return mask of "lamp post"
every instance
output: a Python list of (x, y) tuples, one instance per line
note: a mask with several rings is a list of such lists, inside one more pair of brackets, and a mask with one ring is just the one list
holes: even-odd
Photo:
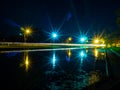
[(22, 32), (23, 30), (24, 42), (28, 41), (27, 40), (28, 35), (30, 35), (32, 33), (31, 30), (32, 32), (31, 27), (24, 27), (26, 28), (21, 27)]
[(82, 43), (86, 43), (88, 39), (86, 36), (81, 36), (80, 39), (81, 44)]

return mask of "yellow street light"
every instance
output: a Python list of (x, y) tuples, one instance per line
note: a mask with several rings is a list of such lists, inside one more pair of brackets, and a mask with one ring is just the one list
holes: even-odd
[(93, 42), (98, 43), (99, 43), (99, 40), (97, 39)]
[(71, 41), (72, 39), (72, 37), (69, 37), (68, 40)]
[(72, 37), (68, 37), (66, 40), (66, 43), (70, 43), (72, 41)]
[(31, 28), (30, 27), (26, 27), (24, 31), (24, 34), (28, 34), (27, 35), (31, 34)]
[(24, 37), (24, 42), (28, 41), (27, 40), (27, 36), (31, 34), (32, 32), (32, 30), (30, 26), (26, 27), (25, 28), (23, 27), (20, 28), (23, 33)]
[(31, 33), (30, 29), (26, 29), (25, 34), (30, 34)]
[(99, 42), (99, 39), (96, 38), (96, 40), (95, 38), (93, 42), (96, 44), (100, 43)]

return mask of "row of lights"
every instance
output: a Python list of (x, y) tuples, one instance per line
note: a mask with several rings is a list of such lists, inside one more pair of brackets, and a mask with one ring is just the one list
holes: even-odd
[[(22, 68), (24, 65), (26, 72), (27, 72), (31, 66), (31, 61), (29, 57), (28, 52), (24, 52), (24, 63), (23, 61), (20, 65)], [(78, 59), (79, 57), (82, 63), (84, 59), (84, 58), (88, 57), (87, 56), (88, 51), (86, 50), (87, 51), (83, 50), (80, 50), (77, 55)], [(50, 61), (52, 64), (53, 70), (56, 66), (56, 64), (58, 59), (55, 52), (53, 52), (52, 57), (51, 55)], [(68, 61), (70, 61), (71, 55), (72, 55), (71, 50), (68, 50), (67, 53), (68, 57), (65, 59)], [(96, 59), (99, 57), (99, 51), (96, 49), (94, 49), (94, 55)], [(102, 55), (105, 55), (103, 52)]]
[[(22, 32), (23, 30), (24, 38), (25, 42), (26, 40), (25, 41), (26, 37), (32, 33), (32, 31), (31, 27), (27, 27), (25, 28), (21, 27)], [(103, 39), (95, 38), (91, 41), (93, 41), (93, 43), (98, 44), (99, 43), (103, 43), (104, 45), (105, 41)], [(88, 38), (85, 36), (81, 36), (79, 39), (80, 42), (83, 43), (84, 43), (88, 42)], [(56, 40), (59, 36), (57, 32), (54, 32), (50, 33), (53, 40)], [(68, 37), (67, 41), (65, 42), (70, 43), (68, 42), (72, 41), (72, 37)]]
[[(99, 43), (103, 43), (104, 45), (105, 41), (103, 39), (95, 38), (93, 39), (93, 43), (98, 44)], [(84, 36), (85, 37), (80, 37), (79, 41), (82, 43), (88, 42), (88, 38)], [(52, 33), (52, 38), (55, 39), (59, 36), (58, 35), (57, 33)], [(67, 42), (68, 42), (72, 40), (72, 37), (68, 37)]]

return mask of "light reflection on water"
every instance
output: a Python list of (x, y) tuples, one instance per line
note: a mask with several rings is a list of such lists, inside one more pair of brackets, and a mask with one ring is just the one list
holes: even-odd
[[(48, 68), (49, 69), (45, 69), (44, 74), (45, 72), (46, 80), (48, 80), (46, 83), (46, 87), (51, 89), (52, 90), (60, 90), (69, 89), (76, 90), (80, 90), (85, 87), (93, 84), (99, 81), (101, 77), (101, 73), (104, 73), (105, 75), (105, 70), (101, 70), (101, 67), (98, 68), (97, 66), (94, 66), (100, 63), (96, 61), (99, 61), (104, 62), (105, 58), (106, 58), (105, 55), (104, 49), (101, 53), (101, 49), (79, 49), (81, 50), (77, 50), (55, 51), (51, 51), (49, 54), (41, 56), (40, 57), (41, 60), (43, 57), (49, 57), (48, 60), (45, 60), (46, 61), (46, 62), (42, 63), (41, 63), (43, 60), (41, 62), (37, 62), (42, 69), (45, 63)], [(37, 52), (24, 52), (23, 55), (23, 59), (21, 63), (20, 64), (21, 68), (24, 69), (29, 75), (29, 71), (34, 70), (34, 68), (31, 68), (33, 64), (33, 63), (30, 62), (34, 62), (35, 64), (36, 60), (34, 58), (35, 58), (38, 56), (33, 56), (33, 58), (31, 58), (30, 58), (32, 54)], [(104, 66), (105, 65), (101, 65), (103, 69)], [(46, 64), (47, 63), (47, 61), (48, 61), (49, 64)], [(44, 53), (43, 51), (42, 53)], [(37, 69), (39, 69), (38, 67)], [(49, 56), (50, 55), (52, 56)], [(49, 62), (50, 60), (50, 63)]]
[(22, 62), (20, 63), (20, 67), (24, 67), (26, 72), (28, 72), (29, 69), (31, 65), (31, 62), (29, 58), (28, 52), (24, 52), (24, 54)]
[(56, 54), (54, 50), (52, 60), (52, 68), (54, 69), (56, 65)]

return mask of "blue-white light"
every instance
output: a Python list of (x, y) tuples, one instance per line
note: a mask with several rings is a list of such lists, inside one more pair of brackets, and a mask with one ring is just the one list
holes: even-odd
[(83, 37), (79, 40), (82, 42), (86, 41), (85, 40), (85, 38)]
[(56, 56), (54, 52), (53, 54), (52, 61), (52, 65), (54, 69), (56, 65)]
[(80, 53), (81, 58), (82, 57), (84, 57), (84, 52), (82, 50)]
[(81, 58), (86, 57), (86, 53), (83, 51), (81, 51), (79, 55), (80, 55)]
[(87, 41), (87, 37), (81, 37), (80, 39), (80, 43), (81, 42), (83, 43)]
[(57, 36), (57, 33), (52, 33), (52, 37), (55, 38), (57, 38), (58, 34)]
[(55, 54), (53, 54), (53, 63), (55, 63), (56, 59)]

